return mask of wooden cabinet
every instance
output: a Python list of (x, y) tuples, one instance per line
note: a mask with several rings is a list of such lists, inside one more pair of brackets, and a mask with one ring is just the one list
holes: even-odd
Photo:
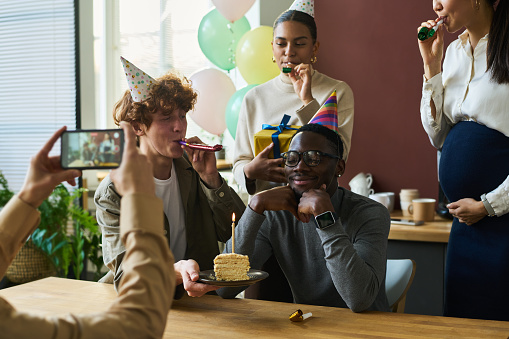
[[(389, 236), (387, 255), (389, 259), (404, 259), (409, 258), (415, 260), (417, 265), (416, 272), (412, 285), (407, 294), (407, 298), (405, 308), (405, 313), (430, 315), (436, 315), (441, 316), (443, 312), (445, 262), (447, 247), (452, 221), (436, 217), (433, 222), (428, 222), (420, 226), (409, 226), (392, 224)], [(391, 214), (392, 217), (401, 218), (401, 211)], [(412, 219), (407, 217), (403, 217), (406, 219)]]

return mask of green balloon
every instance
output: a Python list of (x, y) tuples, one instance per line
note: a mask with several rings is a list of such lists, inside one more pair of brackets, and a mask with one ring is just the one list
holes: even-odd
[(216, 66), (224, 70), (230, 70), (236, 67), (235, 60), (235, 53), (238, 42), (243, 35), (251, 29), (248, 20), (244, 17), (232, 23), (222, 16), (217, 9), (213, 9), (204, 16), (200, 23), (198, 31), (198, 40), (200, 48), (207, 58)]
[(239, 114), (244, 97), (249, 90), (257, 86), (257, 84), (251, 84), (235, 92), (229, 100), (226, 109), (225, 117), (226, 121), (227, 129), (235, 140), (236, 135), (236, 131), (237, 127)]

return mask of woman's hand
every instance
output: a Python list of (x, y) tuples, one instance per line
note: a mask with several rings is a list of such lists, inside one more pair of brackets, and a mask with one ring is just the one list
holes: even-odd
[(306, 105), (313, 100), (311, 89), (313, 69), (311, 64), (305, 64), (301, 63), (294, 68), (289, 74), (289, 77), (291, 80), (295, 91), (303, 103), (305, 105)]
[[(443, 57), (444, 39), (443, 41), (444, 33), (444, 26), (443, 24), (438, 27), (438, 29), (434, 35), (434, 36), (427, 39), (423, 41), (418, 40), (419, 49), (423, 60), (424, 68), (424, 74), (427, 80), (431, 79), (432, 77), (441, 72), (441, 65)], [(439, 17), (435, 20), (428, 20), (427, 22), (423, 22), (419, 28), (418, 26), (418, 31), (423, 27), (430, 29), (441, 19)]]
[(252, 180), (262, 180), (275, 182), (282, 183), (287, 182), (284, 172), (284, 168), (280, 166), (284, 163), (283, 158), (273, 159), (269, 159), (269, 154), (275, 145), (272, 143), (268, 146), (261, 152), (249, 163), (244, 167), (244, 173), (247, 179)]
[[(209, 188), (216, 189), (220, 187), (222, 183), (218, 170), (217, 171), (216, 158), (214, 152), (208, 152), (191, 148), (183, 145), (182, 147), (184, 148), (193, 167), (203, 181)], [(185, 140), (186, 142), (191, 143), (204, 143), (197, 137), (195, 136)]]
[(30, 165), (23, 186), (18, 195), (21, 200), (35, 208), (41, 205), (43, 201), (47, 198), (59, 183), (66, 181), (72, 186), (76, 185), (75, 178), (81, 175), (81, 171), (73, 169), (63, 170), (60, 164), (60, 156), (48, 156), (51, 150), (58, 139), (67, 128), (63, 127), (56, 131), (37, 154), (31, 158)]
[(469, 198), (465, 198), (451, 203), (446, 206), (449, 210), (450, 214), (455, 217), (458, 218), (459, 222), (471, 225), (477, 222), (489, 214), (486, 210), (482, 201), (477, 201), (473, 199)]

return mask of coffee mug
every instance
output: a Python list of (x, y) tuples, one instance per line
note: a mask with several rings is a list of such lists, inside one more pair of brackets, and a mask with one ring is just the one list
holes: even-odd
[(433, 221), (435, 216), (435, 206), (436, 200), (428, 198), (422, 198), (420, 199), (413, 199), (411, 204), (408, 207), (408, 212), (413, 216), (414, 220), (419, 221), (424, 221), (426, 222)]
[(391, 199), (389, 195), (385, 193), (376, 193), (368, 195), (370, 196), (368, 197), (378, 202), (383, 205), (390, 211)]
[(401, 189), (400, 194), (399, 192), (401, 211), (402, 209), (403, 216), (409, 216), (411, 215), (408, 209), (411, 204), (413, 199), (415, 199), (419, 198), (419, 191), (416, 189)]
[(371, 187), (373, 180), (372, 175), (369, 173), (366, 174), (362, 172), (358, 173), (355, 177), (350, 180), (349, 185), (352, 192), (365, 196), (369, 196), (369, 195), (374, 193), (374, 191)]
[[(369, 197), (377, 201), (381, 203), (388, 208), (389, 212), (393, 212), (394, 208), (395, 194), (394, 192), (378, 192), (380, 193), (375, 193), (370, 195)], [(376, 198), (372, 198), (372, 195), (377, 197)], [(383, 197), (379, 199), (378, 198), (378, 197)]]

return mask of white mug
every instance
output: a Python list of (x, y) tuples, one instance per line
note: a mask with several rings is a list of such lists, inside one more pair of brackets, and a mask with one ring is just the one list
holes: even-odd
[(389, 211), (390, 212), (392, 212), (394, 208), (394, 204), (395, 196), (394, 192), (380, 192), (378, 193), (370, 194), (369, 197), (370, 198), (380, 203), (386, 207)]
[(352, 192), (368, 197), (370, 194), (374, 194), (374, 190), (370, 188), (373, 182), (372, 174), (368, 173), (366, 174), (362, 172), (358, 173), (355, 177), (350, 180), (349, 185)]
[(413, 199), (419, 198), (419, 191), (416, 189), (401, 189), (400, 194), (399, 193), (400, 197), (401, 211), (402, 209), (403, 216), (411, 216), (410, 211), (409, 213), (408, 208), (411, 204)]

